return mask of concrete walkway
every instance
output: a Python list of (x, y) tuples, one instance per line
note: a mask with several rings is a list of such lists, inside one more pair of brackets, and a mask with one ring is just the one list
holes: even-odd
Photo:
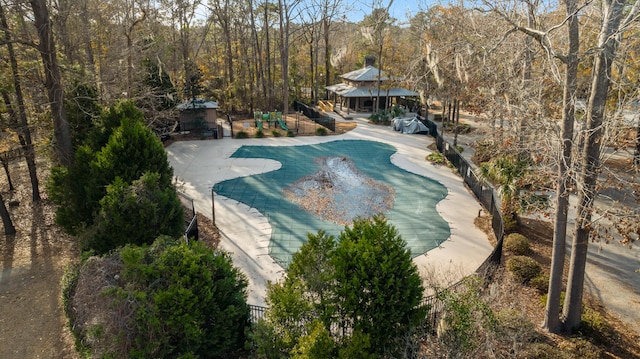
[[(356, 117), (357, 128), (347, 133), (336, 136), (305, 136), (290, 138), (236, 139), (226, 138), (218, 140), (175, 142), (167, 148), (168, 156), (178, 182), (179, 189), (195, 200), (196, 210), (212, 218), (212, 188), (214, 184), (224, 180), (266, 172), (280, 168), (280, 163), (271, 160), (259, 159), (229, 158), (239, 147), (245, 145), (278, 146), (291, 146), (313, 144), (346, 139), (369, 140), (390, 144), (398, 149), (390, 160), (397, 166), (410, 172), (436, 180), (448, 188), (448, 195), (435, 207), (451, 228), (451, 236), (441, 246), (413, 259), (424, 275), (425, 282), (431, 283), (437, 280), (441, 284), (451, 283), (475, 271), (493, 249), (485, 234), (474, 226), (473, 222), (481, 207), (470, 192), (465, 188), (461, 179), (450, 169), (444, 166), (434, 166), (424, 159), (431, 151), (426, 148), (434, 141), (431, 137), (422, 135), (404, 135), (394, 131), (390, 127), (369, 125), (365, 119)], [(266, 283), (281, 280), (285, 271), (268, 255), (268, 245), (271, 234), (271, 227), (266, 217), (255, 209), (225, 197), (216, 195), (213, 202), (215, 209), (215, 222), (222, 235), (220, 246), (231, 254), (234, 262), (249, 278), (249, 292), (248, 303), (256, 305), (265, 305)], [(345, 121), (338, 117), (337, 121)]]

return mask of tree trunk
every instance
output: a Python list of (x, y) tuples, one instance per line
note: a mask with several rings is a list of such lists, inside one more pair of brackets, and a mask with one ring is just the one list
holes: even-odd
[(575, 117), (575, 103), (577, 87), (578, 56), (579, 46), (579, 24), (576, 12), (577, 8), (575, 0), (565, 0), (566, 11), (568, 18), (567, 23), (568, 27), (569, 53), (565, 63), (566, 69), (563, 96), (563, 122), (561, 144), (561, 155), (557, 160), (556, 198), (554, 224), (554, 232), (551, 263), (549, 287), (543, 327), (551, 333), (561, 332), (562, 326), (560, 319), (560, 296), (562, 288), (566, 248), (566, 235), (569, 200), (569, 193), (566, 182), (571, 180), (567, 174), (572, 162), (571, 154), (572, 150), (573, 132)]
[(2, 164), (3, 168), (4, 168), (8, 183), (9, 187), (9, 191), (14, 191), (15, 189), (13, 184), (12, 181), (8, 164), (8, 156), (2, 156), (0, 157), (0, 161)]
[(601, 50), (596, 56), (592, 76), (591, 93), (587, 109), (586, 117), (587, 123), (586, 138), (581, 161), (581, 171), (579, 179), (583, 182), (579, 191), (575, 235), (572, 247), (568, 284), (563, 311), (565, 322), (565, 329), (569, 332), (575, 331), (581, 323), (582, 303), (589, 237), (592, 230), (591, 223), (593, 204), (596, 194), (596, 186), (600, 162), (600, 143), (603, 131), (602, 126), (610, 80), (611, 68), (618, 45), (618, 38), (617, 34), (622, 18), (622, 11), (625, 5), (625, 0), (610, 0), (603, 2), (603, 21), (596, 48)]
[(281, 68), (283, 84), (283, 92), (282, 96), (283, 100), (283, 106), (282, 113), (286, 116), (288, 111), (289, 93), (289, 76), (288, 72), (289, 62), (289, 40), (290, 36), (289, 31), (290, 24), (289, 13), (290, 10), (285, 0), (279, 0), (280, 24), (280, 44), (281, 64)]
[(0, 217), (2, 220), (4, 228), (4, 231), (5, 235), (9, 235), (17, 233), (16, 232), (16, 230), (10, 217), (10, 215), (7, 209), (3, 198), (1, 192), (0, 195)]
[(379, 112), (380, 106), (380, 100), (381, 80), (382, 68), (383, 62), (382, 64), (383, 44), (383, 36), (381, 32), (379, 41), (378, 58), (378, 67), (377, 86), (376, 99), (375, 112)]
[(235, 81), (233, 61), (233, 55), (232, 42), (233, 40), (231, 34), (229, 23), (229, 18), (225, 23), (223, 28), (226, 39), (227, 66), (228, 70), (228, 76), (229, 86), (232, 87)]
[(454, 111), (453, 115), (455, 120), (454, 129), (454, 141), (453, 143), (454, 147), (457, 146), (459, 120), (460, 102), (457, 98), (454, 101)]
[(264, 5), (264, 23), (263, 25), (265, 29), (265, 40), (267, 68), (266, 94), (269, 108), (273, 108), (272, 90), (272, 78), (270, 50), (270, 44), (268, 10), (269, 8), (267, 2)]
[[(41, 199), (39, 191), (39, 183), (37, 175), (35, 156), (35, 152), (31, 137), (31, 134), (27, 119), (23, 94), (17, 60), (15, 54), (2, 4), (0, 2), (0, 25), (4, 29), (10, 65), (12, 71), (14, 88), (18, 105), (17, 114), (15, 112), (9, 96), (7, 92), (3, 90), (2, 93), (3, 99), (10, 115), (12, 127), (16, 129), (21, 144), (25, 152), (25, 157), (31, 181), (32, 191), (32, 201), (38, 201)], [(5, 167), (9, 179), (10, 187), (12, 187), (11, 181), (7, 168)]]
[(251, 67), (251, 64), (248, 60), (250, 58), (249, 53), (250, 46), (247, 44), (248, 38), (237, 32), (240, 30), (236, 28), (236, 37), (240, 39), (240, 47), (236, 49), (237, 52), (236, 57), (241, 58), (246, 60), (241, 62), (239, 77), (239, 81), (242, 85), (242, 92), (240, 97), (244, 104), (248, 104), (250, 113), (253, 113), (254, 109), (253, 95), (255, 82), (254, 84)]
[(317, 93), (318, 91), (317, 80), (317, 76), (315, 76), (314, 65), (314, 26), (311, 26), (312, 30), (311, 31), (311, 38), (309, 42), (309, 55), (310, 75), (311, 79), (309, 84), (312, 91), (312, 98), (314, 103), (317, 104), (318, 102), (318, 97)]
[[(251, 30), (252, 41), (253, 45), (253, 49), (254, 63), (253, 63), (255, 75), (255, 81), (256, 79), (255, 87), (257, 90), (262, 89), (262, 96), (258, 93), (257, 98), (263, 98), (266, 92), (266, 88), (264, 80), (264, 66), (262, 66), (262, 59), (260, 55), (261, 51), (261, 48), (256, 26), (254, 10), (254, 4), (252, 0), (249, 0), (248, 7)], [(256, 94), (255, 95), (252, 90), (251, 94), (252, 100), (252, 105), (255, 105), (254, 99), (256, 98)], [(262, 103), (258, 102), (259, 106)]]
[(640, 166), (640, 118), (638, 118), (637, 130), (636, 139), (636, 147), (634, 157), (634, 165), (636, 166)]
[(83, 25), (85, 29), (82, 33), (87, 64), (89, 69), (89, 71), (92, 76), (92, 80), (97, 82), (97, 77), (95, 61), (92, 46), (91, 38), (92, 28), (90, 22), (87, 5), (87, 1), (83, 1), (81, 4), (81, 20)]
[[(324, 28), (325, 56), (325, 87), (331, 84), (332, 82), (330, 75), (331, 61), (330, 63), (331, 49), (329, 40), (331, 20), (328, 16), (328, 9), (327, 9), (323, 20)], [(325, 93), (324, 97), (327, 98), (329, 94), (325, 88)]]
[(40, 42), (39, 48), (44, 68), (46, 78), (45, 83), (49, 100), (53, 122), (55, 143), (54, 148), (55, 156), (58, 162), (62, 165), (70, 165), (73, 161), (73, 154), (69, 127), (63, 103), (64, 95), (57, 59), (56, 47), (53, 37), (49, 13), (45, 0), (30, 0), (31, 5), (34, 17), (34, 25), (37, 31)]

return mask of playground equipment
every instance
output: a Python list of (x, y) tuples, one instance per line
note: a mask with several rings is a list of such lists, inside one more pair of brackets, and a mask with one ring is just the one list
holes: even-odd
[(254, 119), (255, 125), (258, 129), (263, 130), (264, 122), (267, 122), (267, 127), (271, 128), (271, 123), (276, 124), (277, 122), (284, 131), (289, 130), (286, 124), (283, 120), (282, 112), (275, 111), (271, 112), (266, 112), (264, 113), (260, 111), (254, 111)]
[(289, 129), (286, 124), (282, 119), (279, 119), (278, 122), (280, 126), (283, 130), (288, 131)]

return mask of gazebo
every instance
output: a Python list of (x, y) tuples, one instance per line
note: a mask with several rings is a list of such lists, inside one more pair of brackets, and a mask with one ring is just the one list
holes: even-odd
[(390, 82), (395, 82), (400, 79), (388, 77), (386, 73), (373, 66), (375, 59), (372, 57), (366, 57), (364, 68), (347, 73), (340, 76), (343, 82), (338, 84), (327, 86), (330, 98), (334, 104), (334, 108), (342, 111), (371, 112), (376, 108), (375, 103), (378, 96), (378, 77), (380, 78), (379, 109), (385, 109), (388, 104), (397, 104), (400, 99), (404, 99), (419, 98), (419, 94), (409, 90), (401, 88), (391, 88), (386, 85)]

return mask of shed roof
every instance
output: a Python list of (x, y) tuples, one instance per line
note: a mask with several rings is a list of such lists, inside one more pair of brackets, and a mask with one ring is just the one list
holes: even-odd
[(215, 109), (220, 108), (216, 102), (199, 98), (195, 98), (197, 99), (187, 101), (177, 106), (177, 110), (200, 109)]

